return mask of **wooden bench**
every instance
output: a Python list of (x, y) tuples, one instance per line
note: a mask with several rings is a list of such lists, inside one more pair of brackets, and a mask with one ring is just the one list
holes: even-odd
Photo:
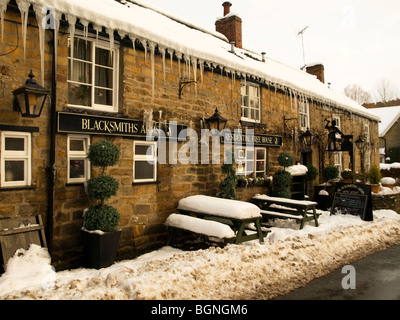
[(206, 237), (210, 240), (215, 240), (218, 242), (222, 242), (225, 244), (229, 243), (233, 243), (235, 239), (235, 233), (228, 225), (215, 221), (202, 219), (186, 215), (173, 213), (167, 218), (166, 225), (169, 232), (169, 238), (168, 245), (173, 245), (173, 241), (176, 236), (176, 231), (184, 231), (193, 233), (200, 234)]
[(224, 239), (224, 242), (238, 244), (247, 241), (258, 239), (261, 243), (264, 242), (264, 237), (268, 234), (269, 230), (262, 230), (261, 226), (262, 216), (259, 209), (256, 205), (246, 202), (225, 199), (199, 195), (201, 196), (193, 196), (182, 199), (179, 202), (178, 209), (177, 209), (180, 214), (191, 216), (198, 219), (216, 222), (230, 227), (234, 232), (234, 237)]
[(278, 218), (285, 219), (295, 219), (300, 225), (300, 229), (303, 229), (305, 222), (314, 220), (316, 228), (319, 226), (318, 219), (319, 215), (316, 211), (316, 206), (319, 205), (315, 202), (311, 201), (288, 199), (276, 197), (272, 197), (265, 195), (255, 195), (251, 200), (251, 202), (257, 205), (261, 208), (260, 212), (263, 216), (265, 220)]
[(8, 261), (19, 248), (28, 249), (31, 244), (35, 244), (43, 247), (47, 247), (47, 244), (41, 214), (36, 216), (25, 217), (6, 219), (0, 219), (0, 230), (1, 266), (6, 265)]

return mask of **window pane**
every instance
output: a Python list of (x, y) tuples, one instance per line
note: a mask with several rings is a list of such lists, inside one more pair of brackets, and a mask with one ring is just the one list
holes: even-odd
[(70, 178), (84, 178), (85, 174), (85, 160), (70, 160)]
[(70, 142), (70, 151), (85, 151), (84, 143), (83, 139), (71, 139)]
[(6, 182), (19, 181), (24, 181), (25, 179), (25, 161), (21, 160), (19, 161), (5, 161), (5, 180)]
[(5, 150), (8, 151), (24, 151), (25, 149), (25, 139), (23, 138), (16, 138), (6, 137), (5, 140)]
[(95, 63), (99, 65), (111, 67), (113, 67), (113, 61), (111, 52), (109, 50), (101, 48), (96, 48), (96, 58)]
[(95, 91), (95, 103), (98, 104), (107, 105), (112, 106), (113, 102), (113, 90), (101, 89), (96, 88)]
[(265, 169), (265, 162), (263, 161), (257, 161), (256, 167), (256, 171), (258, 172), (266, 170)]
[(151, 145), (142, 145), (138, 144), (136, 145), (135, 146), (135, 155), (146, 155), (148, 151), (149, 156), (150, 155), (153, 155), (153, 146)]
[(142, 161), (135, 161), (135, 180), (154, 180), (154, 162)]
[(257, 158), (258, 160), (262, 160), (265, 159), (265, 149), (257, 149)]
[[(79, 61), (75, 61), (71, 62), (71, 60), (69, 60), (69, 69), (71, 72), (68, 73), (68, 80), (90, 84), (92, 83), (92, 66), (91, 64)], [(71, 68), (71, 63), (74, 63), (73, 64), (72, 71)]]
[(88, 61), (92, 61), (92, 56), (91, 58), (92, 52), (92, 43), (89, 41), (83, 40), (85, 39), (74, 38), (74, 53), (73, 58)]
[(113, 70), (111, 69), (104, 68), (100, 67), (96, 67), (95, 70), (95, 85), (100, 87), (109, 88), (113, 88)]
[(78, 85), (70, 83), (68, 83), (68, 100), (70, 104), (86, 106), (90, 106), (92, 105), (91, 100), (91, 86), (85, 85)]

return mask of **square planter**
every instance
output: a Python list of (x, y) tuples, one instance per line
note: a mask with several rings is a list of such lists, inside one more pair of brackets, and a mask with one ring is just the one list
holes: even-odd
[(122, 231), (120, 230), (101, 234), (94, 232), (89, 232), (82, 229), (82, 237), (84, 249), (84, 266), (88, 268), (93, 268), (98, 269), (105, 268), (111, 266), (114, 262), (116, 257), (117, 251), (119, 245), (119, 241)]

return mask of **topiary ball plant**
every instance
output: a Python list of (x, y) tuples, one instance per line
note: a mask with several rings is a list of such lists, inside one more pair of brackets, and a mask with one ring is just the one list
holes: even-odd
[(105, 140), (104, 141), (100, 141), (90, 146), (88, 154), (88, 157), (93, 166), (98, 166), (102, 168), (100, 175), (89, 180), (87, 184), (87, 193), (90, 200), (96, 202), (84, 213), (84, 222), (83, 226), (86, 230), (91, 231), (99, 230), (105, 232), (113, 231), (119, 224), (120, 219), (120, 215), (117, 210), (113, 207), (105, 204), (105, 201), (116, 195), (119, 187), (118, 181), (114, 178), (105, 174), (106, 167), (115, 165), (119, 162), (120, 153), (119, 148), (109, 141)]
[(292, 166), (294, 162), (294, 157), (292, 155), (285, 153), (281, 153), (278, 157), (278, 163), (285, 168)]
[(273, 196), (278, 197), (287, 198), (291, 198), (291, 192), (289, 188), (289, 184), (291, 183), (292, 179), (291, 173), (285, 170), (279, 170), (274, 174), (273, 179), (274, 184), (273, 191)]
[(331, 166), (326, 166), (322, 171), (322, 176), (324, 180), (325, 181), (327, 182), (332, 180), (338, 178), (339, 174), (339, 170), (337, 167)]

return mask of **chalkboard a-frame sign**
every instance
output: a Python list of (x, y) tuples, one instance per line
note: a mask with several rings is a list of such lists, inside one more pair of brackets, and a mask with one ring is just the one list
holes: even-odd
[(336, 214), (340, 213), (345, 214), (359, 215), (364, 221), (373, 221), (372, 204), (371, 190), (371, 186), (366, 184), (353, 184), (337, 183), (336, 185), (334, 197), (331, 212), (331, 214)]

